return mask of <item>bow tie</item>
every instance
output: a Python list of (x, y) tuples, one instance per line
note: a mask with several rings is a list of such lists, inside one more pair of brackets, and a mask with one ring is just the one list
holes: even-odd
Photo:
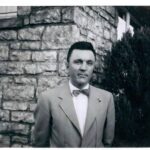
[(81, 90), (73, 90), (73, 92), (72, 92), (75, 97), (79, 95), (81, 93), (89, 97), (89, 89), (83, 89)]

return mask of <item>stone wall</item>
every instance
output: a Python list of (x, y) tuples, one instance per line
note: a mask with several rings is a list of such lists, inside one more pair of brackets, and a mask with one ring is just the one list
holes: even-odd
[(76, 7), (54, 7), (18, 7), (17, 18), (1, 20), (0, 27), (0, 147), (30, 147), (32, 142), (32, 132), (34, 121), (33, 113), (36, 105), (38, 94), (48, 88), (52, 88), (64, 82), (67, 78), (67, 69), (65, 65), (66, 61), (67, 50), (74, 41), (84, 40), (91, 41), (97, 51), (97, 57), (98, 59), (96, 68), (93, 77), (93, 81), (100, 82), (103, 65), (102, 66), (103, 59), (102, 55), (105, 55), (105, 50), (110, 50), (113, 42), (116, 41), (117, 12), (114, 7), (100, 7), (96, 6)]

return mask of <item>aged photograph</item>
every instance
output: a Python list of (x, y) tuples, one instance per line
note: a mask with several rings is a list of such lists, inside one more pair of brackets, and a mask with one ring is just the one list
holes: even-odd
[(100, 6), (93, 6), (0, 6), (0, 147), (27, 147), (25, 148), (34, 147), (77, 148), (126, 147), (150, 147), (150, 6)]

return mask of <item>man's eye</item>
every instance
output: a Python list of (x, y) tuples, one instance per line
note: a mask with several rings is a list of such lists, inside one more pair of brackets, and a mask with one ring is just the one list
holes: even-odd
[(76, 64), (81, 64), (83, 62), (79, 60), (77, 60), (73, 62)]
[(87, 64), (89, 65), (93, 65), (93, 62), (92, 61), (88, 61)]

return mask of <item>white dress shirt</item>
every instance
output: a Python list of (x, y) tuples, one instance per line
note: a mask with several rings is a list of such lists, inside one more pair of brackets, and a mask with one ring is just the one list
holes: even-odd
[[(86, 118), (88, 105), (88, 97), (85, 95), (81, 93), (77, 96), (75, 96), (72, 94), (73, 99), (73, 102), (75, 109), (79, 124), (82, 136), (83, 136), (84, 132)], [(75, 90), (79, 90), (78, 88), (73, 85), (72, 84), (69, 80), (69, 85), (71, 92), (72, 93), (74, 89)], [(82, 89), (87, 89), (89, 88), (89, 84), (88, 84)]]

